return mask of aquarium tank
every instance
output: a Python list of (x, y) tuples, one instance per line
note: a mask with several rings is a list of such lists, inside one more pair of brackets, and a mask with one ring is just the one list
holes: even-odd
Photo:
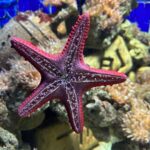
[(150, 150), (150, 12), (150, 0), (23, 0), (0, 0), (0, 150)]

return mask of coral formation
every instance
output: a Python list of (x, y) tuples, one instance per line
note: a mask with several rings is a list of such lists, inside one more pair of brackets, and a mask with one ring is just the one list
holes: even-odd
[(90, 0), (86, 0), (85, 8), (85, 11), (88, 11), (91, 17), (96, 17), (96, 21), (97, 19), (99, 23), (99, 28), (103, 30), (104, 29), (108, 28), (112, 28), (115, 25), (121, 23), (123, 19), (123, 15), (126, 15), (124, 14), (128, 12), (126, 11), (130, 11), (130, 6), (127, 10), (127, 6), (125, 11), (123, 8), (125, 5), (126, 7), (129, 2), (130, 1), (122, 0)]
[(5, 103), (3, 99), (0, 98), (0, 126), (2, 126), (6, 123), (8, 115), (8, 110)]
[[(124, 40), (121, 36), (117, 36), (119, 37), (116, 37), (115, 41), (112, 42), (111, 46), (107, 49), (105, 51), (102, 60), (101, 58), (101, 62), (100, 67), (104, 69), (109, 69), (118, 70), (118, 71), (126, 73), (130, 71), (133, 66), (132, 57), (131, 59), (130, 52), (129, 53), (128, 49)], [(127, 57), (124, 57), (125, 56)]]
[(68, 4), (70, 4), (74, 2), (76, 0), (44, 0), (43, 4), (47, 6), (50, 5), (59, 6), (63, 4), (63, 3)]
[[(51, 146), (56, 147), (61, 140), (55, 140), (47, 137), (52, 134), (61, 133), (59, 137), (67, 136), (71, 137), (70, 146), (72, 141), (79, 150), (79, 144), (81, 149), (90, 148), (87, 146), (95, 146), (99, 150), (118, 150), (122, 149), (133, 150), (150, 150), (150, 144), (150, 86), (150, 38), (149, 34), (145, 32), (141, 32), (137, 25), (124, 18), (136, 4), (135, 0), (86, 0), (82, 7), (83, 12), (90, 12), (91, 18), (91, 26), (86, 47), (84, 52), (85, 56), (85, 62), (92, 67), (118, 70), (127, 73), (134, 83), (128, 80), (123, 84), (97, 88), (93, 88), (84, 95), (83, 107), (84, 105), (85, 123), (87, 129), (84, 128), (83, 135), (76, 137), (67, 124), (67, 114), (63, 105), (56, 101), (47, 103), (45, 107), (37, 111), (32, 117), (21, 120), (17, 114), (17, 108), (23, 99), (37, 87), (41, 79), (40, 75), (35, 68), (17, 54), (10, 46), (10, 37), (14, 35), (32, 42), (37, 46), (49, 53), (59, 53), (62, 48), (73, 25), (79, 13), (76, 4), (76, 0), (45, 0), (45, 5), (55, 5), (59, 4), (56, 14), (50, 15), (40, 12), (42, 11), (20, 13), (1, 29), (0, 42), (0, 127), (0, 149), (17, 149), (19, 143), (19, 149), (28, 150), (41, 147), (43, 148), (45, 143), (41, 139), (41, 135), (47, 143), (46, 150)], [(36, 131), (35, 137), (28, 136), (28, 140), (36, 140), (36, 145), (31, 141), (25, 141), (24, 136), (21, 131), (28, 134), (34, 135), (34, 131)], [(58, 126), (63, 130), (57, 130), (55, 124), (57, 118), (59, 121)], [(67, 133), (62, 131), (66, 131), (63, 125), (65, 121), (67, 128)], [(62, 147), (66, 146), (62, 141)]]
[(130, 138), (135, 141), (143, 143), (148, 143), (150, 140), (150, 104), (140, 98), (139, 93), (142, 89), (143, 87), (136, 83), (130, 82), (132, 81), (127, 80), (125, 83), (114, 85), (111, 87), (106, 87), (112, 97), (113, 100), (118, 103), (124, 104), (128, 104), (130, 109), (130, 110), (122, 114), (122, 119), (121, 117), (122, 122), (121, 125), (124, 131), (128, 138)]
[(150, 141), (150, 104), (145, 102), (144, 104), (143, 100), (137, 99), (131, 99), (136, 103), (131, 105), (133, 105), (130, 111), (123, 115), (123, 121), (122, 126), (123, 130), (127, 135), (127, 137), (134, 141), (135, 141), (143, 143), (149, 143)]
[(119, 104), (127, 104), (131, 102), (129, 101), (133, 98), (134, 98), (135, 93), (136, 85), (137, 84), (133, 83), (128, 79), (127, 81), (119, 85), (117, 84), (113, 86), (108, 86), (106, 87), (106, 91), (108, 91), (111, 96), (112, 100), (113, 100)]
[(16, 137), (11, 133), (1, 127), (0, 128), (0, 141), (1, 145), (0, 143), (0, 149), (5, 150), (16, 150), (18, 147), (18, 141)]
[[(93, 122), (91, 121), (95, 120), (92, 125), (93, 126), (103, 127), (107, 127), (114, 123), (116, 119), (117, 115), (117, 113), (113, 106), (108, 102), (106, 100), (110, 99), (107, 92), (102, 89), (104, 88), (93, 88), (93, 89), (86, 93), (84, 103), (85, 101), (85, 117), (87, 117), (89, 122)], [(98, 116), (99, 119), (97, 119), (96, 120), (95, 115)], [(89, 117), (90, 115), (90, 119)], [(88, 125), (88, 122), (87, 123)]]
[(118, 27), (120, 27), (120, 31), (123, 37), (125, 37), (129, 40), (134, 39), (132, 38), (139, 40), (139, 41), (147, 46), (150, 46), (150, 42), (148, 41), (150, 41), (150, 37), (148, 33), (146, 32), (141, 32), (137, 25), (138, 24), (134, 24), (129, 21), (130, 20), (126, 20)]
[(136, 78), (136, 82), (140, 84), (150, 84), (150, 67), (148, 66), (143, 67), (145, 66), (142, 67), (137, 70)]
[(33, 89), (38, 86), (39, 82), (40, 84), (41, 77), (40, 73), (32, 66), (26, 61), (24, 59), (16, 60), (11, 59), (9, 60), (8, 61), (8, 65), (9, 63), (12, 73), (11, 79), (12, 78), (14, 83), (17, 84), (17, 83), (24, 86), (21, 88), (32, 89)]
[(129, 48), (129, 49), (131, 57), (132, 57), (137, 60), (141, 60), (147, 56), (148, 55), (148, 51), (149, 47), (145, 45), (141, 42), (138, 40), (133, 38), (133, 40), (132, 38), (129, 42), (129, 46), (128, 44)]

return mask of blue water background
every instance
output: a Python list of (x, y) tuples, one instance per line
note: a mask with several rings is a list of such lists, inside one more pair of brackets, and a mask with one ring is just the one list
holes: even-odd
[[(0, 0), (0, 27), (3, 27), (5, 23), (6, 23), (14, 16), (19, 12), (22, 12), (28, 10), (33, 10), (33, 11), (41, 9), (43, 11), (49, 14), (56, 12), (56, 8), (54, 7), (44, 7), (42, 3), (42, 0)], [(150, 18), (150, 0), (138, 0), (139, 6), (131, 12), (130, 16), (127, 18), (133, 22), (136, 22), (141, 30), (143, 31), (147, 31), (149, 30)], [(81, 3), (82, 0), (76, 0)]]
[(127, 18), (130, 20), (132, 21), (130, 22), (135, 22), (137, 23), (139, 28), (143, 31), (147, 31), (146, 32), (149, 30), (150, 24), (150, 0), (139, 0), (138, 2), (139, 4), (137, 8), (136, 8), (131, 12), (129, 17)]

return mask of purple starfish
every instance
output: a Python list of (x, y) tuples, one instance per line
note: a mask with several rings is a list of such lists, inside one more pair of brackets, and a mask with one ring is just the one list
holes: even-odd
[(84, 63), (83, 58), (83, 52), (86, 39), (87, 38), (90, 24), (90, 19), (87, 13), (80, 16), (79, 17), (76, 23), (73, 27), (66, 44), (62, 52), (62, 53), (56, 55), (52, 55), (45, 52), (34, 46), (30, 43), (24, 40), (14, 37), (11, 40), (12, 45), (17, 51), (17, 52), (30, 62), (38, 69), (42, 76), (42, 80), (40, 84), (33, 92), (20, 106), (18, 110), (20, 117), (27, 117), (38, 108), (47, 102), (55, 98), (59, 98), (65, 106), (68, 113), (69, 120), (74, 131), (78, 133), (82, 132), (83, 128), (83, 123), (82, 98), (82, 94), (88, 89), (92, 87), (104, 85), (110, 85), (122, 82), (126, 80), (126, 75), (114, 71), (110, 71), (102, 70), (91, 68)]

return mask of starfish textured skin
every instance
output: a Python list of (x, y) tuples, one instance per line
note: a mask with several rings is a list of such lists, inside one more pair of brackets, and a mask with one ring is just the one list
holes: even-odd
[(40, 85), (36, 88), (30, 96), (26, 98), (24, 102), (18, 107), (18, 112), (21, 117), (25, 117), (29, 116), (33, 112), (35, 112), (37, 108), (39, 108), (48, 101), (50, 101), (55, 98), (59, 98), (65, 106), (68, 114), (69, 120), (74, 131), (78, 133), (82, 133), (84, 123), (82, 105), (82, 94), (88, 89), (96, 86), (109, 85), (120, 83), (126, 80), (126, 76), (125, 74), (114, 71), (103, 70), (91, 68), (83, 62), (83, 53), (85, 42), (87, 38), (90, 25), (90, 20), (89, 15), (86, 13), (78, 17), (76, 24), (72, 27), (72, 31), (69, 35), (67, 42), (62, 52), (56, 55), (52, 55), (45, 52), (28, 42), (19, 38), (13, 37), (11, 39), (12, 47), (15, 48), (18, 53), (26, 59), (37, 68), (41, 74), (42, 78)]

